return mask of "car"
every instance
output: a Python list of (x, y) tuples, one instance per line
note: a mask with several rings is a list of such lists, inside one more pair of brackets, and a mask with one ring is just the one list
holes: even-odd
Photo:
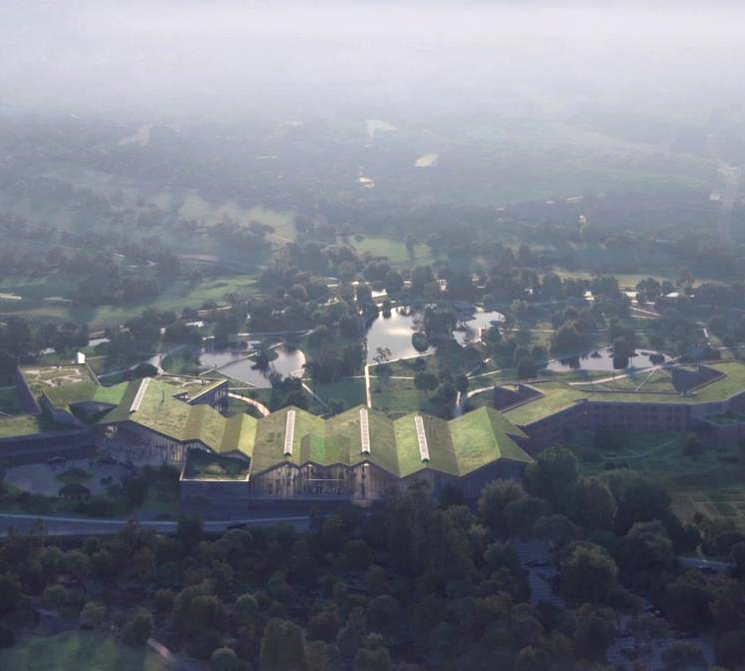
[(714, 575), (718, 573), (718, 571), (714, 568), (710, 566), (699, 566), (697, 568), (699, 572), (708, 575)]
[(551, 566), (550, 562), (544, 559), (535, 559), (526, 563), (526, 566), (530, 568), (546, 568)]
[(244, 530), (248, 528), (248, 525), (245, 523), (234, 523), (226, 525), (226, 530), (230, 531), (231, 530)]

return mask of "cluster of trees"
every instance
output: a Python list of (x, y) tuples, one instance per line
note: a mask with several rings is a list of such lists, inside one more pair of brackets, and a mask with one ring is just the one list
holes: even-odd
[[(130, 523), (109, 540), (91, 538), (63, 549), (47, 541), (41, 529), (27, 536), (12, 534), (0, 544), (0, 643), (13, 644), (14, 631), (33, 618), (30, 597), (39, 595), (85, 627), (118, 628), (124, 641), (139, 646), (152, 634), (170, 647), (210, 661), (210, 668), (273, 671), (377, 671), (439, 668), (480, 669), (495, 666), (516, 669), (598, 669), (619, 631), (620, 615), (626, 615), (626, 635), (640, 641), (669, 636), (669, 628), (713, 634), (720, 666), (738, 668), (745, 639), (745, 537), (702, 518), (697, 526), (683, 526), (673, 514), (665, 491), (634, 473), (617, 471), (591, 478), (579, 476), (572, 454), (557, 448), (544, 452), (528, 470), (525, 488), (515, 481), (496, 481), (484, 488), (475, 513), (451, 490), (435, 503), (421, 486), (391, 498), (368, 513), (346, 507), (324, 515), (313, 513), (310, 533), (298, 534), (290, 527), (229, 531), (215, 540), (205, 537), (198, 519), (181, 518), (175, 538), (163, 536)], [(546, 603), (531, 604), (528, 579), (513, 546), (518, 540), (539, 537), (548, 542), (559, 574), (555, 589), (567, 601), (564, 610)], [(700, 543), (734, 559), (737, 570), (730, 576), (711, 577), (681, 570), (675, 556)], [(700, 650), (676, 643), (664, 653), (670, 670), (683, 659), (700, 659)], [(644, 613), (639, 593), (647, 594), (663, 617)]]
[(74, 348), (81, 348), (88, 345), (89, 337), (87, 324), (78, 324), (66, 323), (59, 325), (50, 322), (34, 323), (22, 317), (8, 317), (4, 323), (0, 323), (0, 375), (6, 378), (14, 372), (17, 365), (24, 363), (30, 363), (38, 353), (48, 348), (52, 348), (58, 353), (65, 353)]

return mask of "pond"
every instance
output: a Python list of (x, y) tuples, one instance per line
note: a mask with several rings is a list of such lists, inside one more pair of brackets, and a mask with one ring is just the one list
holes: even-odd
[[(380, 316), (372, 322), (367, 333), (367, 363), (374, 363), (378, 348), (388, 348), (391, 352), (390, 358), (395, 359), (418, 356), (422, 354), (415, 349), (411, 340), (412, 334), (423, 327), (421, 311), (414, 311), (407, 308), (399, 308), (393, 310), (390, 317)], [(464, 313), (459, 313), (459, 324), (463, 329), (454, 331), (455, 340), (462, 344), (469, 339), (478, 337), (479, 329), (488, 326), (493, 321), (503, 321), (504, 316), (496, 311), (486, 311), (481, 308), (476, 308), (474, 312)], [(428, 352), (433, 349), (429, 347)]]
[[(579, 356), (562, 358), (550, 361), (545, 368), (554, 372), (566, 372), (572, 370), (605, 371), (623, 370), (632, 368), (636, 370), (641, 370), (656, 365), (649, 358), (657, 353), (645, 350), (637, 349), (636, 356), (629, 359), (627, 368), (615, 368), (611, 348), (607, 347), (588, 352)], [(668, 359), (664, 355), (659, 354), (664, 362)]]
[(215, 369), (228, 376), (259, 388), (268, 388), (272, 386), (268, 376), (272, 372), (277, 372), (283, 377), (293, 376), (300, 377), (303, 372), (303, 366), (306, 360), (305, 356), (301, 350), (282, 346), (274, 350), (278, 356), (270, 365), (268, 371), (262, 371), (256, 368), (254, 362), (248, 358), (248, 352), (244, 350), (232, 350), (200, 353), (200, 364), (208, 368)]

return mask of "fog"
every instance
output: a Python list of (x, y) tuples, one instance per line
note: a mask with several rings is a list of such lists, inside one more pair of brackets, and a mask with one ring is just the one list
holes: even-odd
[(195, 117), (221, 119), (250, 114), (291, 117), (356, 113), (413, 118), (481, 114), (523, 118), (571, 115), (581, 110), (624, 109), (672, 118), (702, 118), (740, 102), (736, 93), (743, 83), (745, 46), (741, 39), (742, 14), (730, 6), (710, 6), (703, 12), (688, 6), (604, 10), (593, 6), (551, 7), (537, 3), (519, 10), (511, 3), (349, 3), (342, 5), (212, 2), (6, 2), (0, 10), (0, 103), (3, 113), (66, 114), (108, 117), (120, 116), (157, 121)]

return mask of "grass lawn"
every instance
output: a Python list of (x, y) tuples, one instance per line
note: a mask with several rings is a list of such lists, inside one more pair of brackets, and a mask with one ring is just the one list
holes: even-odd
[[(93, 308), (76, 307), (68, 303), (62, 303), (48, 300), (42, 294), (55, 292), (68, 292), (67, 298), (73, 288), (62, 279), (50, 275), (51, 287), (41, 283), (27, 284), (11, 284), (6, 288), (1, 288), (0, 292), (13, 291), (24, 298), (20, 301), (5, 301), (0, 304), (0, 313), (22, 314), (29, 317), (48, 318), (89, 324), (92, 330), (120, 324), (140, 315), (145, 309), (172, 310), (179, 312), (184, 307), (199, 308), (206, 300), (224, 303), (227, 294), (257, 295), (262, 293), (256, 282), (255, 277), (250, 275), (226, 275), (206, 278), (196, 285), (188, 280), (178, 280), (167, 286), (161, 294), (152, 300), (120, 306), (105, 305)], [(55, 285), (58, 280), (61, 284)]]
[(343, 238), (339, 238), (339, 243), (351, 245), (358, 253), (368, 252), (375, 256), (386, 256), (392, 265), (425, 264), (430, 263), (438, 258), (427, 245), (416, 244), (412, 255), (408, 251), (404, 242), (385, 237), (365, 237), (360, 241), (355, 240), (354, 236), (350, 236), (347, 243)]
[(417, 411), (427, 399), (427, 394), (418, 390), (414, 387), (413, 380), (376, 378), (371, 381), (371, 398), (372, 408), (388, 413), (405, 413)]
[(30, 638), (17, 643), (14, 647), (0, 651), (0, 668), (16, 671), (166, 671), (170, 666), (148, 648), (131, 648), (112, 637), (85, 631), (67, 631), (51, 636)]
[(75, 484), (82, 484), (90, 480), (94, 477), (93, 474), (79, 467), (73, 467), (55, 476), (56, 480), (64, 485)]
[(311, 381), (307, 382), (308, 386), (322, 399), (327, 403), (332, 400), (340, 400), (344, 401), (347, 408), (366, 403), (365, 386), (364, 379), (356, 378), (349, 378), (337, 382), (324, 384)]

